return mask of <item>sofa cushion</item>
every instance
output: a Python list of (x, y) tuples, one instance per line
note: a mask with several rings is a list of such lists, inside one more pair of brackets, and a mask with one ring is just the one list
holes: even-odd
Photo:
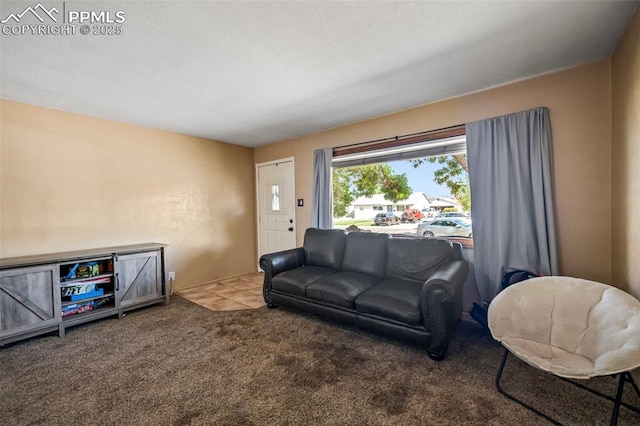
[(421, 310), (421, 294), (422, 284), (413, 282), (395, 279), (387, 279), (370, 289), (365, 291), (356, 298), (355, 305), (357, 312), (365, 314), (369, 314), (391, 319), (415, 326), (419, 326), (423, 325)]
[(306, 287), (306, 294), (307, 298), (351, 309), (354, 309), (354, 301), (356, 297), (364, 291), (374, 286), (382, 280), (382, 278), (370, 275), (351, 272), (339, 272), (337, 273), (315, 281)]
[(381, 277), (385, 277), (386, 267), (387, 245), (389, 238), (387, 234), (352, 232), (347, 235), (346, 239), (344, 259), (341, 270), (362, 273)]
[(453, 251), (453, 246), (451, 242), (445, 239), (414, 237), (416, 238), (390, 238), (387, 251), (387, 277), (416, 282), (424, 283), (439, 266), (450, 259)]
[(340, 269), (344, 258), (346, 232), (342, 230), (323, 230), (315, 228), (306, 229), (303, 246), (307, 265), (314, 265), (336, 269)]
[(310, 283), (322, 278), (337, 273), (334, 269), (310, 265), (305, 266), (286, 271), (279, 274), (272, 278), (272, 288), (275, 290), (304, 297), (306, 293), (305, 290)]

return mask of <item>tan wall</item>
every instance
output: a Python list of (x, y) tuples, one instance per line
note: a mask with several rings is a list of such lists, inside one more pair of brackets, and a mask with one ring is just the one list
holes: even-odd
[(153, 242), (168, 243), (167, 268), (176, 271), (176, 289), (255, 270), (256, 242), (253, 151), (248, 148), (2, 100), (0, 106), (1, 125), (0, 154), (0, 256), (7, 257), (134, 243)]
[(297, 240), (301, 244), (304, 231), (310, 224), (312, 169), (313, 152), (316, 148), (337, 146), (398, 135), (435, 129), (541, 106), (549, 106), (554, 143), (557, 219), (561, 273), (606, 282), (611, 282), (611, 214), (609, 206), (611, 195), (611, 142), (610, 61), (604, 60), (579, 67), (522, 81), (488, 90), (411, 109), (327, 131), (255, 149), (255, 162), (262, 162), (295, 155), (296, 173), (296, 198), (305, 198), (305, 206), (297, 210)]
[(613, 244), (612, 259), (614, 284), (640, 298), (640, 116), (640, 8), (637, 8), (634, 15), (623, 36), (612, 59), (612, 202)]

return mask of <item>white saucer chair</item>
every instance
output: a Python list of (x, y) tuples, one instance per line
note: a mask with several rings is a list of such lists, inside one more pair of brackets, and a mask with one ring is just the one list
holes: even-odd
[[(640, 302), (632, 296), (614, 287), (591, 281), (568, 277), (555, 276), (530, 279), (513, 285), (500, 292), (489, 306), (488, 321), (492, 336), (506, 348), (495, 381), (497, 389), (503, 395), (555, 424), (560, 423), (504, 391), (499, 384), (508, 355), (512, 353), (529, 365), (552, 374), (614, 402), (611, 424), (616, 425), (621, 405), (636, 412), (640, 423), (640, 409), (622, 401), (623, 390), (626, 383), (630, 383), (640, 400), (640, 391), (630, 372), (640, 366)], [(609, 375), (619, 375), (619, 380), (615, 399), (568, 379), (586, 379)]]

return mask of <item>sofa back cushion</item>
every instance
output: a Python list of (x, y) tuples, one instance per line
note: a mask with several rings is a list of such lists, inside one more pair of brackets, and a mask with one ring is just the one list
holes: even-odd
[(437, 268), (439, 266), (450, 259), (453, 251), (453, 245), (449, 240), (442, 239), (416, 237), (414, 238), (390, 238), (388, 242), (387, 271), (387, 277), (392, 278), (396, 278), (416, 282), (425, 282)]
[(386, 268), (387, 244), (389, 237), (387, 234), (383, 234), (360, 232), (350, 232), (346, 238), (345, 255), (342, 267), (343, 271), (363, 273), (380, 277), (385, 277)]
[(335, 269), (340, 269), (344, 258), (346, 233), (342, 230), (323, 230), (315, 228), (308, 228), (305, 233), (303, 247), (306, 259), (306, 264), (327, 267)]

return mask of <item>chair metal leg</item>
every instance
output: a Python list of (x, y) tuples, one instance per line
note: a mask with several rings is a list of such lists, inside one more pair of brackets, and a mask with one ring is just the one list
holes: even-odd
[[(640, 390), (634, 380), (630, 372), (623, 372), (620, 376), (617, 388), (616, 397), (613, 398), (598, 391), (587, 387), (581, 384), (568, 379), (557, 376), (560, 379), (609, 400), (614, 402), (614, 406), (610, 425), (617, 425), (620, 407), (622, 406), (640, 414), (640, 409), (622, 401), (624, 386), (626, 382), (630, 383), (639, 399), (640, 399)], [(561, 423), (536, 409), (503, 390), (500, 385), (500, 380), (505, 367), (507, 358), (509, 354), (509, 350), (505, 348), (503, 357), (498, 370), (495, 381), (496, 388), (498, 392), (510, 400), (515, 402), (539, 416), (544, 418), (554, 425), (561, 425)]]
[(617, 425), (618, 418), (621, 400), (622, 400), (622, 396), (627, 373), (621, 373), (620, 376), (616, 395), (614, 407), (611, 419), (610, 425), (612, 426)]
[(621, 405), (627, 407), (635, 412), (640, 414), (640, 409), (629, 405), (622, 402), (623, 389), (626, 382), (629, 382), (640, 400), (640, 390), (634, 380), (630, 372), (623, 372), (620, 376), (613, 414), (612, 413), (611, 425), (617, 425), (617, 420), (619, 409)]
[[(575, 386), (588, 391), (601, 397), (609, 400), (615, 403), (616, 399), (608, 395), (606, 395), (596, 390), (583, 385), (582, 384), (569, 379), (557, 376), (560, 379)], [(626, 372), (621, 374), (621, 376), (625, 377), (625, 381), (630, 382), (635, 390), (637, 387), (630, 373)], [(640, 414), (640, 409), (622, 401), (621, 400), (620, 405), (625, 407), (639, 414)], [(636, 391), (639, 397), (640, 399), (640, 392)], [(617, 375), (613, 375), (614, 378)]]
[(510, 400), (515, 402), (519, 404), (525, 408), (540, 416), (544, 418), (553, 424), (559, 426), (561, 426), (561, 423), (543, 413), (522, 401), (513, 396), (509, 394), (501, 388), (500, 384), (500, 380), (506, 363), (507, 358), (509, 354), (509, 350), (505, 348), (504, 354), (498, 371), (496, 376), (495, 383), (498, 392)]

